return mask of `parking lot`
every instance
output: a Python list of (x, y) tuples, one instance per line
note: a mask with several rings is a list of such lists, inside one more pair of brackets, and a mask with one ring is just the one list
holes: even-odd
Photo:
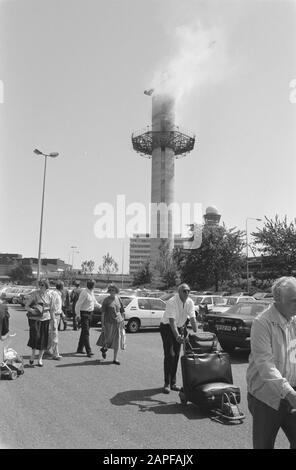
[[(99, 328), (91, 328), (91, 343), (95, 356), (91, 358), (75, 354), (80, 331), (74, 331), (70, 328), (60, 333), (60, 351), (63, 356), (62, 361), (45, 360), (44, 368), (32, 367), (28, 365), (30, 350), (26, 345), (28, 338), (28, 327), (24, 309), (14, 305), (10, 308), (11, 320), (11, 331), (17, 334), (10, 345), (25, 357), (25, 374), (14, 381), (0, 381), (1, 426), (0, 438), (1, 448), (34, 449), (171, 449), (177, 448), (184, 449), (251, 449), (251, 421), (246, 404), (246, 390), (245, 377), (248, 355), (245, 351), (236, 351), (232, 356), (233, 381), (241, 388), (242, 396), (241, 408), (247, 417), (242, 425), (225, 425), (212, 421), (209, 417), (204, 415), (192, 404), (181, 406), (177, 392), (165, 395), (160, 392), (163, 382), (163, 359), (161, 338), (157, 329), (146, 329), (134, 334), (127, 334), (127, 349), (120, 352), (121, 366), (113, 365), (111, 355), (102, 361), (95, 343), (100, 332)], [(288, 444), (281, 433), (277, 440), (276, 448), (287, 448)], [(179, 367), (178, 374), (178, 383), (182, 381)]]

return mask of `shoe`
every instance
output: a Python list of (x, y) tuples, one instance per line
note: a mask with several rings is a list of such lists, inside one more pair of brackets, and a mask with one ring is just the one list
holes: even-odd
[(87, 357), (91, 357), (94, 356), (94, 353), (90, 352), (91, 353), (87, 353)]
[(171, 385), (170, 389), (173, 391), (177, 391), (177, 392), (181, 391), (181, 387), (180, 387), (175, 384), (173, 385)]
[(106, 358), (106, 353), (107, 351), (103, 348), (100, 349), (100, 350), (102, 354), (102, 356), (105, 360)]
[(84, 351), (78, 350), (77, 349), (76, 354), (84, 354)]
[(29, 363), (30, 365), (34, 365), (34, 360), (31, 360), (30, 358)]
[(116, 360), (113, 360), (113, 364), (120, 365), (120, 362)]
[(169, 387), (165, 385), (163, 388), (163, 393), (165, 394), (169, 394), (170, 392), (170, 391)]
[(61, 360), (62, 356), (60, 355), (55, 355), (57, 356), (53, 356), (52, 359), (55, 360), (59, 360), (57, 361)]
[(42, 361), (38, 360), (37, 366), (42, 367), (43, 367), (43, 365)]

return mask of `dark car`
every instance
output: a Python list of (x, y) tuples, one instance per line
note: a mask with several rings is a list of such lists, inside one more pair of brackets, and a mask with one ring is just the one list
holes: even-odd
[(228, 352), (232, 352), (237, 347), (250, 349), (250, 332), (252, 323), (255, 317), (269, 306), (271, 302), (259, 301), (258, 302), (246, 303), (238, 303), (229, 308), (226, 312), (220, 313), (218, 312), (206, 314), (203, 326), (204, 331), (209, 331), (215, 333), (217, 336), (222, 348)]
[[(95, 305), (93, 313), (91, 317), (91, 326), (97, 326), (99, 322), (100, 324), (101, 322), (101, 317), (102, 313), (101, 308), (100, 308), (96, 306)], [(101, 306), (102, 304), (104, 299), (109, 296), (109, 293), (96, 293), (95, 291), (95, 297), (97, 301)]]

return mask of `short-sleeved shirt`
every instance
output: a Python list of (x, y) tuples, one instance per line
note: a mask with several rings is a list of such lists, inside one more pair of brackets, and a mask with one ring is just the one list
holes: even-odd
[(34, 305), (42, 305), (43, 309), (43, 313), (41, 317), (37, 317), (34, 315), (30, 313), (28, 313), (28, 318), (30, 319), (42, 321), (50, 320), (51, 316), (52, 301), (51, 294), (50, 290), (48, 288), (46, 291), (42, 292), (40, 289), (33, 291), (26, 303), (26, 304), (25, 308), (30, 307), (34, 308)]
[(165, 324), (169, 324), (169, 319), (174, 318), (176, 322), (176, 327), (183, 327), (188, 318), (195, 318), (195, 311), (194, 304), (192, 299), (188, 297), (184, 305), (180, 298), (179, 294), (176, 294), (166, 302), (166, 308), (164, 314), (162, 318), (161, 323)]

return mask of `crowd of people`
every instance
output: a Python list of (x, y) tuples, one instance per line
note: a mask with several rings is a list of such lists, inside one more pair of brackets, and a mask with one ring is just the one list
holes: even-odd
[[(253, 445), (255, 449), (273, 448), (280, 427), (288, 438), (291, 448), (296, 448), (296, 277), (282, 277), (274, 282), (272, 289), (274, 301), (253, 320), (251, 331), (249, 365), (247, 371), (248, 406), (253, 420)], [(113, 363), (119, 365), (117, 357), (124, 333), (124, 308), (120, 298), (118, 288), (112, 283), (108, 288), (109, 295), (105, 298), (101, 306), (97, 303), (94, 293), (95, 284), (93, 280), (88, 280), (86, 288), (81, 289), (77, 281), (70, 297), (65, 294), (64, 284), (59, 281), (54, 290), (50, 290), (48, 280), (39, 280), (38, 289), (32, 293), (26, 304), (29, 327), (29, 336), (28, 345), (32, 351), (29, 363), (34, 367), (36, 351), (38, 349), (37, 366), (42, 367), (44, 353), (51, 354), (53, 359), (58, 360), (62, 357), (59, 353), (59, 332), (66, 310), (72, 307), (73, 329), (76, 331), (79, 319), (81, 330), (77, 350), (77, 354), (85, 354), (89, 357), (94, 355), (90, 346), (89, 335), (91, 315), (96, 304), (102, 309), (102, 328), (96, 344), (100, 347), (102, 358), (106, 358), (109, 349), (113, 349)], [(197, 332), (196, 316), (193, 302), (189, 296), (191, 287), (184, 283), (179, 286), (178, 291), (166, 304), (166, 308), (160, 324), (160, 332), (163, 344), (164, 358), (163, 366), (164, 378), (163, 394), (181, 390), (176, 381), (176, 376), (181, 344), (187, 332), (186, 327), (189, 320), (194, 332)], [(3, 335), (6, 331), (5, 318), (8, 314), (7, 305), (0, 307), (0, 321)], [(63, 324), (67, 328), (66, 317)]]
[(63, 282), (58, 281), (54, 290), (50, 289), (49, 282), (45, 279), (38, 281), (38, 288), (29, 297), (25, 305), (29, 324), (29, 339), (27, 344), (32, 350), (29, 362), (31, 366), (35, 365), (36, 353), (38, 349), (37, 366), (43, 367), (43, 357), (45, 353), (55, 360), (61, 360), (62, 356), (59, 353), (59, 331), (67, 329), (67, 313), (72, 310), (73, 330), (78, 330), (78, 321), (81, 329), (77, 350), (77, 354), (86, 354), (88, 358), (94, 355), (91, 349), (89, 340), (91, 316), (95, 306), (101, 308), (102, 314), (101, 322), (102, 326), (101, 333), (96, 344), (101, 347), (102, 357), (105, 358), (109, 348), (114, 350), (113, 364), (121, 365), (117, 358), (121, 338), (124, 328), (124, 308), (118, 295), (119, 289), (113, 284), (109, 285), (107, 292), (109, 293), (101, 305), (97, 302), (94, 293), (95, 282), (91, 280), (87, 281), (86, 288), (81, 289), (79, 282), (75, 280), (75, 287), (70, 295)]

